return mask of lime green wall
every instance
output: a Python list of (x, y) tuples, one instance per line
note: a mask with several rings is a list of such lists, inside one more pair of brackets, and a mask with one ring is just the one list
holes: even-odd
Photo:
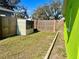
[(67, 59), (79, 59), (79, 0), (67, 0), (67, 2), (65, 14), (65, 18), (64, 31), (64, 37), (66, 45), (67, 57)]

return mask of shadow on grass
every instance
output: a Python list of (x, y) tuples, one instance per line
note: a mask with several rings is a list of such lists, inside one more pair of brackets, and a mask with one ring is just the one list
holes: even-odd
[[(24, 36), (23, 35), (19, 35), (15, 34), (16, 35), (13, 35), (5, 37), (0, 37), (0, 40), (3, 40), (10, 37), (20, 36)], [(33, 33), (27, 34), (28, 35), (34, 34), (39, 32), (41, 32), (36, 29), (35, 30), (34, 28)]]

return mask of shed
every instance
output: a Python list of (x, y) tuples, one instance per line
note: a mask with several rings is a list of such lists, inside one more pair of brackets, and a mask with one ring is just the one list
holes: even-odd
[(33, 26), (34, 22), (29, 20), (23, 19), (18, 18), (17, 21), (17, 34), (20, 35), (25, 35), (33, 33), (34, 27)]

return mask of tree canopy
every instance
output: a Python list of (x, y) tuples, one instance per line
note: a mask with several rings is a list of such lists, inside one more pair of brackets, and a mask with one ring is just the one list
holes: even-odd
[(49, 20), (51, 17), (54, 18), (54, 13), (57, 11), (61, 13), (62, 8), (62, 4), (60, 0), (53, 0), (51, 4), (50, 5), (46, 4), (45, 4), (42, 6), (38, 7), (32, 15), (32, 18), (35, 19), (45, 20)]

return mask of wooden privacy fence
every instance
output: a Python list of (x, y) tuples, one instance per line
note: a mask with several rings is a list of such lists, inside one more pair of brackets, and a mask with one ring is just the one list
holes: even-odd
[(55, 32), (59, 30), (59, 28), (63, 28), (65, 27), (61, 27), (64, 25), (64, 21), (63, 20), (59, 21), (61, 20), (34, 20), (34, 29), (37, 29), (38, 31), (45, 32)]
[(0, 16), (0, 38), (1, 38), (9, 36), (17, 34), (16, 33), (16, 18), (14, 17), (9, 16), (5, 17)]
[(64, 20), (56, 20), (56, 24), (54, 25), (56, 25), (56, 29), (54, 30), (59, 31), (65, 32), (64, 31)]

